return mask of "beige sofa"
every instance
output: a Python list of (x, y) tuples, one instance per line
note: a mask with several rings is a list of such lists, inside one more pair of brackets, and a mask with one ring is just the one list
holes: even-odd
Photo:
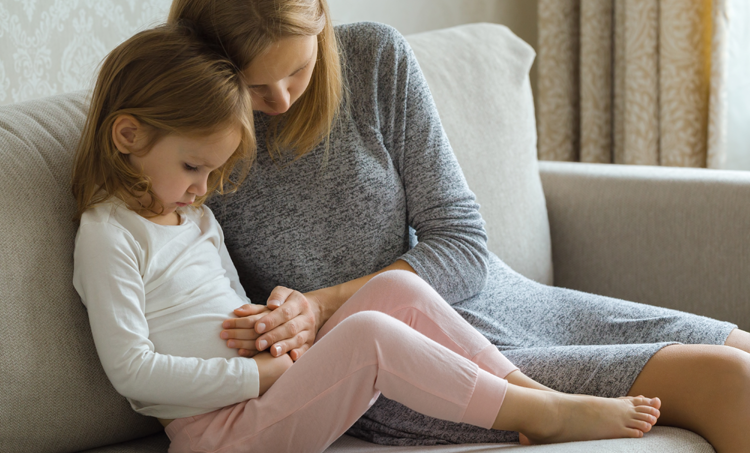
[[(750, 222), (750, 173), (536, 162), (536, 128), (528, 72), (534, 56), (530, 47), (499, 25), (472, 25), (409, 37), (435, 97), (443, 122), (469, 183), (478, 197), (490, 237), (490, 248), (519, 272), (543, 282), (687, 310), (750, 326), (750, 242), (747, 235)], [(86, 451), (101, 453), (165, 452), (169, 443), (157, 421), (136, 415), (110, 385), (99, 364), (84, 309), (71, 284), (74, 204), (69, 188), (71, 157), (83, 123), (86, 102), (83, 93), (72, 93), (0, 108), (0, 403), (0, 451), (13, 453)], [(378, 452), (473, 452), (516, 451), (548, 453), (577, 452), (713, 452), (712, 448), (698, 435), (674, 428), (658, 427), (641, 439), (613, 440), (527, 447), (515, 445), (474, 445), (415, 448), (380, 447), (345, 436), (328, 448), (329, 453)]]

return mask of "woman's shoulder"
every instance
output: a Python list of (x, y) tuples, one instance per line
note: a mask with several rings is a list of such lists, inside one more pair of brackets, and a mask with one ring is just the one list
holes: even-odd
[(337, 36), (342, 42), (353, 42), (372, 45), (388, 44), (390, 42), (396, 42), (401, 41), (405, 38), (393, 27), (386, 24), (375, 22), (356, 22), (336, 26), (335, 29)]
[(349, 59), (358, 55), (377, 55), (381, 54), (385, 51), (408, 48), (408, 44), (400, 32), (390, 25), (374, 22), (357, 22), (348, 24), (339, 25), (335, 27), (336, 34), (345, 56)]

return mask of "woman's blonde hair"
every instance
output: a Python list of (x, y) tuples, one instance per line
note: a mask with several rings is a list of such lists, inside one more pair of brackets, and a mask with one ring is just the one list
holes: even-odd
[(227, 58), (205, 44), (190, 27), (180, 24), (162, 26), (136, 34), (113, 50), (102, 63), (79, 144), (75, 156), (72, 181), (72, 190), (77, 202), (77, 220), (89, 207), (114, 197), (127, 201), (140, 199), (145, 195), (150, 195), (151, 205), (142, 207), (141, 214), (154, 213), (160, 201), (152, 191), (150, 180), (130, 165), (126, 155), (118, 151), (113, 141), (112, 130), (115, 119), (121, 115), (131, 115), (139, 121), (147, 133), (147, 144), (138, 154), (147, 153), (158, 140), (169, 134), (190, 135), (209, 135), (225, 127), (240, 127), (241, 143), (228, 161), (209, 175), (206, 195), (196, 198), (194, 206), (199, 206), (214, 192), (223, 193), (236, 190), (246, 175), (255, 155), (255, 140), (252, 114), (251, 95), (238, 68)]
[(325, 140), (327, 144), (341, 107), (344, 92), (341, 61), (336, 38), (326, 0), (173, 0), (168, 22), (187, 21), (197, 28), (202, 38), (213, 47), (223, 49), (239, 68), (245, 69), (259, 55), (280, 39), (293, 36), (317, 36), (318, 52), (316, 64), (308, 88), (286, 113), (271, 119), (267, 140), (267, 147), (271, 156), (280, 155), (283, 150), (293, 150), (298, 157), (310, 151)]

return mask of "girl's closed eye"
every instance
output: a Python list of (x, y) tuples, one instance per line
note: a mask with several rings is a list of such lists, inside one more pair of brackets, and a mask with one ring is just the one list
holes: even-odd
[(198, 171), (198, 168), (194, 166), (188, 165), (190, 164), (185, 163), (184, 165), (185, 169), (189, 171), (194, 172)]

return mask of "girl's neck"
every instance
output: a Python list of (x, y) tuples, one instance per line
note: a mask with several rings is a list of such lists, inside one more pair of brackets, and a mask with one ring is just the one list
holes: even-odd
[(173, 226), (180, 225), (181, 221), (181, 215), (176, 211), (174, 211), (169, 214), (165, 215), (159, 215), (151, 217), (142, 216), (152, 222), (159, 225), (168, 226)]

